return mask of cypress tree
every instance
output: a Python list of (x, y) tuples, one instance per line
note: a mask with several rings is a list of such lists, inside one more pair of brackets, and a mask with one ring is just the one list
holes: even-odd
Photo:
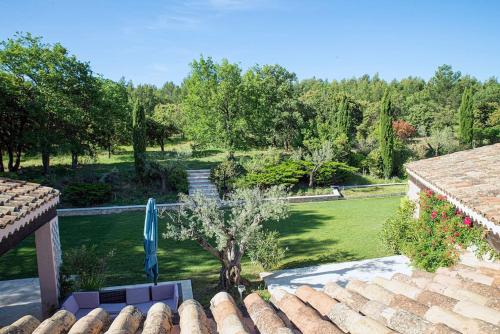
[(461, 143), (470, 147), (473, 143), (473, 126), (474, 122), (473, 107), (473, 103), (472, 90), (470, 87), (465, 89), (461, 99), (461, 103), (459, 109), (459, 137)]
[(352, 135), (351, 131), (352, 123), (352, 119), (351, 114), (349, 108), (349, 102), (347, 96), (343, 95), (340, 102), (337, 112), (336, 122), (337, 127), (337, 131), (336, 136), (343, 134), (345, 134), (350, 140)]
[(146, 156), (146, 123), (144, 107), (136, 100), (133, 107), (132, 118), (133, 145), (134, 153), (134, 159), (136, 174), (139, 179), (143, 179), (145, 174)]
[(394, 133), (392, 125), (393, 117), (392, 113), (392, 109), (389, 90), (387, 89), (385, 92), (381, 102), (381, 106), (379, 120), (380, 124), (380, 148), (381, 156), (383, 164), (383, 169), (384, 177), (388, 178), (392, 176), (394, 168)]

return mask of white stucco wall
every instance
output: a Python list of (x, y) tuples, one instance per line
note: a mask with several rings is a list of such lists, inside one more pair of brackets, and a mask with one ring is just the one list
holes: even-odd
[(408, 180), (408, 186), (407, 197), (416, 204), (415, 208), (414, 217), (417, 218), (419, 217), (419, 194), (421, 190), (412, 180)]

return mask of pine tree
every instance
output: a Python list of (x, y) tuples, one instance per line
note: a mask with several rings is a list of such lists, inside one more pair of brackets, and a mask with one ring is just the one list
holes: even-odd
[(474, 122), (473, 107), (473, 103), (472, 90), (470, 87), (465, 89), (461, 99), (461, 103), (459, 109), (459, 132), (460, 142), (465, 145), (471, 147), (473, 143), (473, 128)]
[(136, 100), (133, 107), (132, 122), (133, 140), (134, 158), (136, 174), (138, 178), (142, 180), (144, 178), (146, 165), (146, 123), (144, 107)]
[(379, 119), (380, 125), (380, 149), (383, 165), (383, 172), (385, 177), (388, 178), (392, 176), (394, 168), (394, 133), (392, 125), (393, 117), (392, 113), (392, 109), (389, 90), (386, 90), (382, 99), (381, 104), (380, 115)]

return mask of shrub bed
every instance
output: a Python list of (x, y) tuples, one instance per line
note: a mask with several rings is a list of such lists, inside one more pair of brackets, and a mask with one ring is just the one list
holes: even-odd
[[(262, 171), (258, 171), (247, 173), (241, 180), (239, 186), (255, 187), (253, 186), (268, 187), (275, 185), (284, 185), (288, 187), (292, 187), (302, 183), (307, 183), (308, 175), (308, 166), (309, 162), (303, 161), (287, 160), (274, 165), (264, 167)], [(328, 162), (321, 167), (316, 174), (315, 179), (316, 186), (328, 186), (344, 182), (349, 176), (358, 171), (358, 169), (341, 162)]]
[(500, 255), (485, 241), (486, 231), (480, 226), (476, 226), (472, 219), (464, 214), (447, 201), (445, 196), (437, 195), (430, 190), (421, 191), (419, 202), (420, 206), (420, 216), (417, 220), (413, 218), (414, 205), (407, 199), (403, 200), (399, 209), (396, 214), (385, 222), (381, 235), (382, 240), (388, 249), (396, 253), (402, 253), (408, 256), (416, 267), (432, 272), (441, 267), (447, 267), (456, 263), (459, 258), (459, 250), (473, 246), (477, 256), (487, 255), (492, 258)]

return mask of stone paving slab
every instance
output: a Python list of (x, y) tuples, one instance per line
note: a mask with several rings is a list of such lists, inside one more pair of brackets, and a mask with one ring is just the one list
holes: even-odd
[(37, 278), (27, 278), (25, 279), (21, 279), (4, 281), (0, 281), (0, 327), (8, 325), (25, 315), (32, 315), (41, 320), (42, 316), (40, 292), (39, 279)]
[(344, 287), (350, 279), (358, 279), (364, 281), (370, 281), (376, 277), (381, 277), (389, 279), (396, 273), (401, 273), (410, 275), (412, 271), (409, 259), (404, 256), (400, 255), (387, 257), (356, 261), (326, 264), (301, 268), (288, 269), (277, 271), (273, 273), (261, 273), (269, 291), (277, 288), (281, 288), (292, 293), (301, 285), (308, 285), (316, 289), (322, 289), (327, 282), (335, 282)]

